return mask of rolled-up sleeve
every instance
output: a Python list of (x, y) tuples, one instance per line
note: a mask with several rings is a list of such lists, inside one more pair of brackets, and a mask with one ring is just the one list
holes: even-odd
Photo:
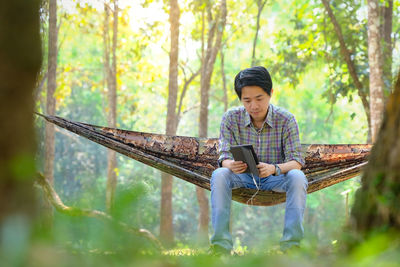
[(228, 113), (225, 113), (222, 119), (220, 127), (220, 134), (219, 139), (218, 154), (219, 152), (218, 164), (221, 168), (222, 166), (222, 161), (226, 159), (233, 159), (233, 157), (231, 153), (230, 152), (230, 146), (234, 144), (234, 138), (231, 126), (231, 123), (230, 118)]
[(299, 135), (299, 130), (298, 125), (294, 117), (291, 117), (291, 118), (287, 120), (283, 134), (283, 145), (285, 158), (285, 162), (291, 161), (294, 160), (301, 164), (302, 167), (304, 167), (305, 163), (304, 157), (303, 157), (301, 149), (301, 145)]

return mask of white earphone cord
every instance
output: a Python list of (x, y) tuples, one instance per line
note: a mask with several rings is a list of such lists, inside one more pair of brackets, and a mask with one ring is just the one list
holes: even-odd
[(258, 185), (254, 177), (253, 173), (251, 173), (252, 179), (257, 189), (257, 190), (246, 203), (248, 205), (250, 201), (251, 205), (253, 205), (253, 200), (255, 196), (256, 196), (260, 189), (260, 177), (258, 177), (258, 183), (259, 181)]

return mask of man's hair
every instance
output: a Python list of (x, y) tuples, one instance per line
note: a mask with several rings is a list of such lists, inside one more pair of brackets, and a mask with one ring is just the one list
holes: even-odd
[(272, 81), (270, 75), (268, 71), (265, 67), (260, 66), (256, 66), (242, 70), (236, 75), (234, 84), (235, 90), (240, 100), (242, 93), (242, 88), (246, 86), (260, 86), (270, 97), (272, 86)]

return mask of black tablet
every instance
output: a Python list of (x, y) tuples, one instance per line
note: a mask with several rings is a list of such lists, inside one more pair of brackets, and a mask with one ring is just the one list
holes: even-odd
[(259, 175), (259, 172), (257, 167), (255, 166), (259, 164), (258, 156), (257, 158), (257, 156), (252, 145), (250, 144), (244, 144), (246, 145), (241, 145), (231, 146), (230, 148), (230, 152), (231, 152), (233, 156), (235, 161), (241, 161), (246, 163), (248, 167), (245, 172), (248, 173), (252, 173), (257, 176)]

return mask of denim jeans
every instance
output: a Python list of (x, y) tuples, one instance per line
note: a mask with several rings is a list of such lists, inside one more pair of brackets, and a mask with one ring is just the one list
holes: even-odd
[[(259, 190), (271, 190), (277, 192), (286, 192), (286, 207), (285, 214), (283, 235), (280, 241), (281, 248), (284, 250), (289, 248), (294, 245), (298, 245), (304, 234), (304, 230), (302, 224), (306, 201), (308, 182), (303, 172), (299, 170), (295, 169), (285, 174), (277, 176), (272, 175), (266, 178), (254, 177), (257, 183), (260, 183)], [(221, 246), (226, 249), (231, 250), (233, 246), (232, 238), (229, 229), (232, 193), (232, 189), (244, 187), (247, 188), (256, 189), (252, 176), (248, 173), (236, 174), (227, 168), (218, 168), (212, 173), (211, 181), (212, 226), (214, 230), (214, 234), (211, 238), (211, 244)]]

